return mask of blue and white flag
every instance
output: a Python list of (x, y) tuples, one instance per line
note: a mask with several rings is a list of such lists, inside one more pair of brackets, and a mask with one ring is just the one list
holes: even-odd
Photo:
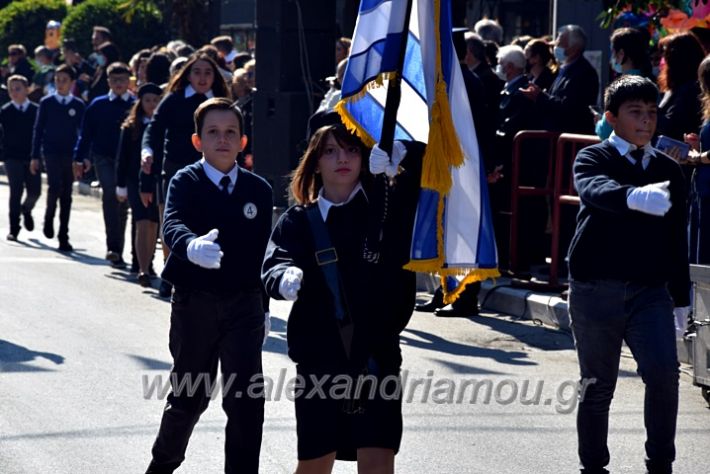
[[(406, 21), (406, 0), (362, 0), (343, 83), (341, 99), (336, 108), (345, 124), (370, 146), (378, 142), (380, 137), (389, 80), (395, 73), (401, 76), (401, 100), (397, 115), (395, 139), (427, 142), (423, 165), (422, 188), (416, 216), (408, 270), (440, 274), (445, 291), (445, 301), (452, 302), (467, 283), (498, 276), (496, 247), (488, 198), (486, 176), (480, 156), (476, 132), (461, 69), (452, 43), (450, 0), (412, 0), (411, 17)], [(396, 71), (402, 37), (406, 33), (407, 37), (405, 60), (402, 71)]]

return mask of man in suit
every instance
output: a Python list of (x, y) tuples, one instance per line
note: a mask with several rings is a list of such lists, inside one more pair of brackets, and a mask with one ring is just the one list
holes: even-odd
[(486, 57), (486, 48), (484, 42), (481, 37), (474, 33), (467, 32), (464, 37), (466, 45), (465, 63), (469, 70), (478, 76), (483, 83), (485, 90), (486, 105), (490, 111), (494, 111), (498, 109), (500, 99), (500, 95), (504, 82), (492, 69)]
[(543, 91), (535, 84), (531, 84), (526, 88), (521, 90), (523, 95), (537, 104), (546, 129), (564, 132), (594, 134), (594, 126), (593, 117), (588, 107), (596, 104), (599, 87), (598, 74), (583, 55), (586, 45), (587, 38), (583, 29), (576, 25), (565, 25), (559, 31), (554, 50), (555, 57), (562, 64), (558, 76), (547, 93)]

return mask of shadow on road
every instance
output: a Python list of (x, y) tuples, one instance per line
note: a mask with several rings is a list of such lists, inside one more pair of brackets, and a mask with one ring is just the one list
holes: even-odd
[(271, 329), (268, 337), (263, 347), (263, 351), (268, 352), (282, 354), (286, 355), (288, 351), (286, 336), (286, 329), (287, 325), (286, 320), (275, 316), (272, 313), (271, 318)]
[[(511, 351), (482, 347), (450, 341), (436, 335), (423, 331), (412, 329), (406, 329), (401, 336), (401, 341), (411, 347), (423, 349), (454, 355), (481, 358), (488, 358), (500, 363), (512, 365), (524, 366), (537, 365), (537, 363), (528, 359), (528, 354), (521, 351)], [(408, 333), (417, 337), (408, 337)]]
[(508, 320), (495, 316), (481, 316), (472, 319), (471, 322), (477, 324), (486, 326), (495, 331), (509, 336), (511, 340), (516, 340), (536, 349), (556, 351), (559, 350), (575, 350), (572, 334), (538, 325), (522, 324), (518, 322)]
[(43, 358), (52, 362), (56, 365), (60, 365), (64, 363), (64, 357), (54, 353), (33, 351), (23, 346), (18, 345), (5, 340), (0, 340), (0, 372), (37, 372), (50, 371), (52, 370), (25, 364), (33, 361), (37, 358)]
[(140, 364), (143, 370), (152, 370), (167, 371), (172, 368), (172, 364), (160, 360), (134, 354), (125, 354), (130, 358)]
[(104, 259), (95, 257), (82, 252), (84, 249), (76, 248), (71, 252), (61, 252), (55, 247), (47, 244), (35, 238), (31, 238), (26, 241), (18, 240), (17, 243), (29, 248), (54, 252), (72, 259), (84, 264), (93, 266), (102, 265), (106, 265), (109, 263)]

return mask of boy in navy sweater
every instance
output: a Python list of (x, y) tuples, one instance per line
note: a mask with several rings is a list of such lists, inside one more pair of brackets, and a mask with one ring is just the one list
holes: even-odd
[[(237, 166), (236, 159), (246, 142), (246, 136), (242, 135), (243, 118), (227, 99), (215, 98), (203, 102), (195, 112), (195, 132), (192, 136), (193, 146), (204, 155), (201, 160), (182, 169), (172, 179), (168, 189), (163, 227), (164, 240), (171, 250), (162, 277), (174, 285), (169, 346), (174, 360), (171, 378), (173, 384), (152, 451), (152, 461), (146, 473), (172, 473), (183, 461), (186, 447), (193, 428), (209, 401), (210, 383), (214, 382), (219, 361), (225, 386), (222, 405), (228, 417), (225, 445), (225, 473), (257, 473), (262, 433), (264, 402), (262, 382), (261, 346), (265, 338), (266, 326), (260, 270), (270, 233), (272, 205), (271, 188), (265, 180)], [(180, 387), (191, 383), (198, 387), (195, 393), (184, 393)]]
[(43, 230), (45, 236), (51, 240), (54, 236), (54, 219), (58, 199), (60, 204), (59, 218), (60, 222), (58, 237), (60, 251), (68, 252), (74, 250), (69, 242), (68, 227), (72, 200), (71, 196), (73, 179), (72, 156), (85, 107), (81, 100), (71, 95), (76, 78), (76, 71), (68, 65), (60, 65), (55, 72), (56, 93), (44, 97), (40, 102), (33, 133), (32, 160), (31, 166), (35, 169), (39, 169), (39, 161), (43, 158), (48, 181), (47, 202)]
[(131, 74), (127, 65), (117, 62), (110, 64), (107, 70), (110, 93), (95, 98), (87, 108), (82, 125), (81, 133), (74, 151), (74, 175), (77, 180), (94, 165), (102, 190), (102, 203), (107, 249), (106, 258), (115, 268), (125, 268), (125, 263), (122, 257), (125, 241), (125, 231), (128, 212), (128, 206), (125, 200), (119, 201), (116, 196), (116, 158), (121, 125), (128, 113), (135, 99), (128, 89)]
[(569, 308), (581, 372), (582, 386), (577, 422), (580, 462), (585, 473), (605, 473), (610, 459), (607, 443), (609, 409), (617, 379), (622, 342), (626, 342), (638, 364), (638, 371), (646, 387), (644, 415), (647, 434), (646, 449), (646, 466), (649, 473), (670, 473), (675, 455), (674, 441), (678, 403), (678, 364), (675, 338), (674, 315), (687, 316), (690, 290), (686, 225), (686, 193), (684, 177), (677, 162), (649, 145), (656, 128), (658, 90), (653, 82), (640, 76), (625, 75), (613, 82), (605, 91), (605, 116), (614, 131), (608, 140), (580, 151), (574, 163), (574, 181), (581, 200), (576, 232), (569, 250), (570, 287)]
[[(3, 157), (10, 187), (9, 208), (9, 217), (10, 231), (6, 239), (15, 242), (20, 231), (20, 214), (24, 220), (24, 226), (29, 232), (34, 229), (32, 210), (41, 193), (41, 177), (38, 167), (31, 167), (32, 132), (38, 109), (37, 104), (30, 102), (28, 98), (28, 81), (24, 76), (18, 75), (8, 77), (7, 86), (11, 100), (0, 109), (0, 124), (2, 132), (2, 141)], [(22, 202), (23, 191), (26, 191), (24, 202)]]

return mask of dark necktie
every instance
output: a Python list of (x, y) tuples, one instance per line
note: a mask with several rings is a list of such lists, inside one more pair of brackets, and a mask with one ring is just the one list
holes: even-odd
[(645, 152), (646, 151), (642, 148), (638, 148), (628, 153), (630, 154), (632, 158), (636, 160), (635, 166), (638, 170), (643, 171), (644, 171), (643, 163), (643, 159)]
[(231, 184), (231, 180), (229, 176), (226, 175), (221, 178), (220, 183), (222, 193), (226, 196), (229, 196), (229, 185)]

